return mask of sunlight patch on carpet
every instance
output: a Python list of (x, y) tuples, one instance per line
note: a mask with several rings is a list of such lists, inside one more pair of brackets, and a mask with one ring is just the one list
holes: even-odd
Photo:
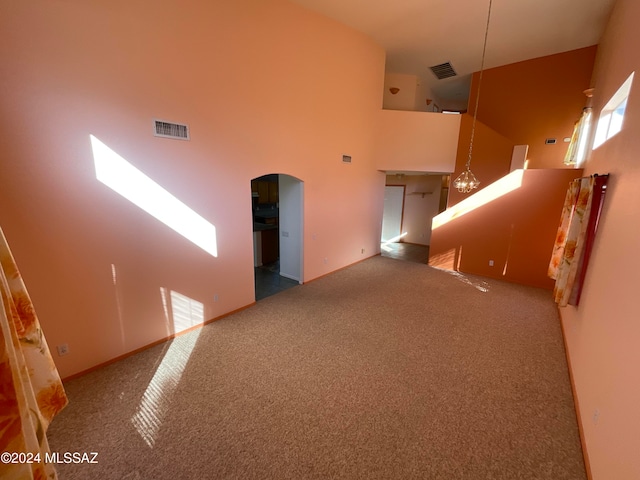
[[(146, 389), (131, 421), (133, 425), (147, 445), (153, 449), (159, 432), (183, 373), (199, 337), (201, 328), (188, 334), (177, 337), (173, 339), (154, 375)], [(204, 323), (204, 309), (203, 304), (176, 292), (170, 291), (170, 295), (163, 295), (163, 305), (166, 315), (171, 317), (173, 325), (173, 332), (178, 333), (192, 326)]]
[(457, 271), (454, 271), (434, 266), (431, 267), (448, 274), (452, 276), (461, 282), (471, 286), (484, 293), (488, 293), (490, 289), (490, 284), (485, 281), (473, 281), (463, 274)]
[(463, 274), (459, 272), (453, 271), (447, 271), (445, 272), (453, 276), (458, 280), (475, 288), (480, 291), (484, 293), (488, 292), (490, 286), (488, 282), (484, 281), (472, 282), (468, 277)]

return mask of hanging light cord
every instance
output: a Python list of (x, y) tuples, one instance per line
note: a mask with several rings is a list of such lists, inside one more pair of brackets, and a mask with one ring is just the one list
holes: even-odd
[(466, 164), (466, 169), (470, 171), (470, 165), (471, 161), (477, 114), (478, 110), (479, 101), (480, 95), (480, 89), (482, 81), (484, 66), (487, 42), (488, 36), (489, 26), (491, 14), (492, 0), (490, 0), (487, 18), (482, 56), (480, 73), (478, 81), (478, 85), (476, 97), (474, 113), (472, 125), (468, 158)]

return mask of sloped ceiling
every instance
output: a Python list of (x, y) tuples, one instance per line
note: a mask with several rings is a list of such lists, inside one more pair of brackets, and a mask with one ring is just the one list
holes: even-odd
[[(415, 75), (429, 86), (443, 108), (456, 108), (461, 104), (466, 106), (471, 74), (480, 69), (485, 30), (489, 8), (489, 0), (291, 0), (294, 2), (339, 21), (373, 38), (386, 52), (386, 72)], [(485, 68), (489, 68), (594, 45), (598, 43), (615, 0), (492, 0)], [(450, 61), (458, 76), (438, 81), (428, 67)]]

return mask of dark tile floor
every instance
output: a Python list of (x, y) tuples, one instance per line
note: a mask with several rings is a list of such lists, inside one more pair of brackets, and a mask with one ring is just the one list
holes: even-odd
[(381, 256), (395, 259), (427, 264), (429, 255), (429, 246), (404, 243), (383, 243), (381, 246)]
[(283, 277), (279, 274), (279, 261), (271, 264), (255, 267), (255, 283), (256, 301), (258, 301), (275, 294), (300, 284), (296, 281)]

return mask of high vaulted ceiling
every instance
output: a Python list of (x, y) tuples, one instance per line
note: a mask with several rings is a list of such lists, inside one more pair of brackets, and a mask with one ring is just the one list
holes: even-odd
[[(337, 20), (370, 36), (386, 50), (386, 72), (391, 73), (413, 74), (429, 86), (444, 108), (460, 108), (454, 105), (466, 104), (471, 74), (480, 70), (484, 37), (490, 0), (291, 0), (297, 3)], [(486, 53), (485, 68), (489, 68), (594, 45), (598, 43), (615, 0), (492, 0), (491, 14)], [(428, 67), (450, 61), (458, 76), (439, 81)]]

